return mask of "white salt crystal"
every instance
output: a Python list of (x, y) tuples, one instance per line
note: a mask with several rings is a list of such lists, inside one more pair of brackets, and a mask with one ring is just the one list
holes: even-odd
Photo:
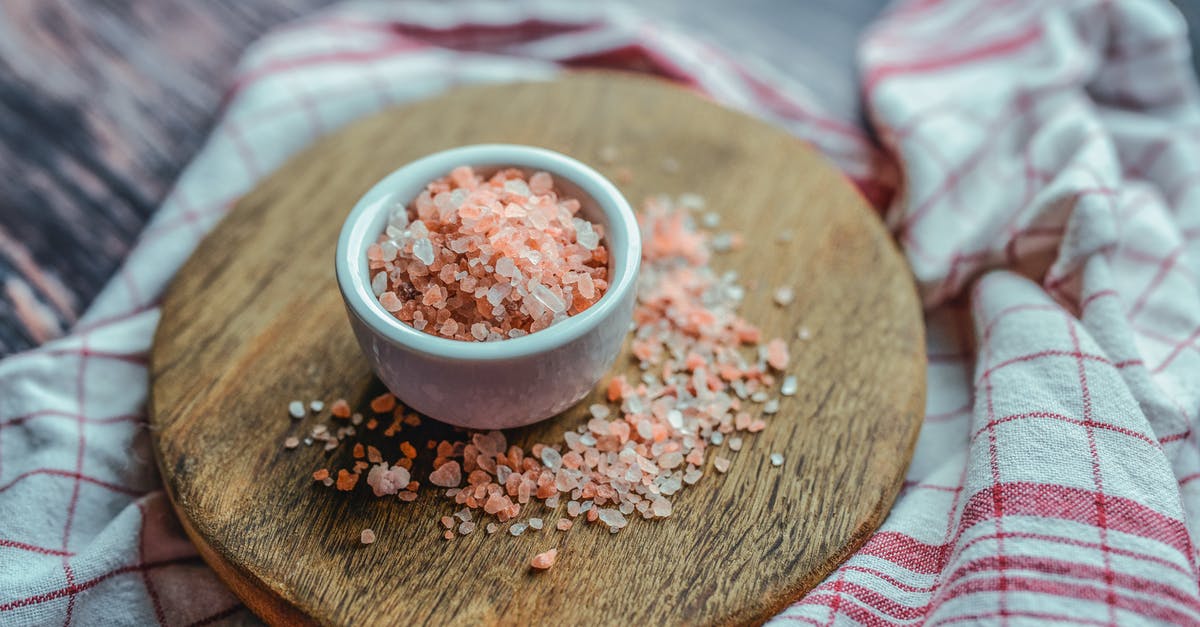
[(315, 400), (310, 402), (310, 408), (312, 412), (319, 412), (323, 410), (325, 406), (324, 402), (319, 400)]
[(598, 403), (596, 403), (589, 406), (589, 413), (595, 418), (601, 418), (599, 419), (607, 418), (610, 414), (610, 410), (608, 406)]
[(779, 399), (772, 399), (767, 401), (763, 408), (763, 413), (769, 415), (777, 413), (779, 408)]
[(714, 432), (710, 439), (712, 444), (717, 445), (721, 445), (724, 440), (724, 435), (719, 432)]
[(706, 203), (703, 197), (694, 193), (685, 193), (680, 195), (678, 199), (680, 206), (690, 209), (698, 210), (704, 208)]
[(306, 412), (304, 404), (300, 401), (296, 400), (289, 403), (288, 410), (292, 418), (298, 419), (303, 418)]
[(510, 534), (513, 536), (519, 536), (527, 529), (528, 525), (522, 522), (518, 522), (513, 524), (509, 529)]
[(775, 290), (773, 299), (778, 306), (786, 306), (790, 304), (794, 301), (794, 290), (790, 287), (783, 286)]
[(708, 228), (714, 228), (718, 226), (720, 222), (720, 216), (715, 212), (707, 212), (702, 219), (702, 224)]
[(373, 293), (377, 297), (381, 295), (387, 288), (387, 273), (383, 271), (380, 271), (372, 278), (371, 285)]
[(798, 390), (798, 385), (796, 376), (789, 375), (785, 377), (781, 385), (780, 392), (783, 396), (793, 396)]
[(560, 467), (562, 461), (560, 452), (548, 446), (542, 448), (541, 458), (544, 465), (551, 469), (556, 469)]
[(770, 456), (770, 461), (773, 466), (778, 467), (782, 465), (784, 460), (782, 454), (778, 453), (772, 453)]
[(614, 528), (622, 528), (628, 524), (623, 514), (619, 510), (611, 508), (601, 508), (599, 511), (599, 519), (604, 523)]
[(672, 427), (676, 429), (682, 429), (683, 425), (683, 415), (679, 410), (674, 409), (667, 411), (667, 420)]
[(511, 293), (512, 289), (511, 285), (504, 283), (497, 283), (488, 288), (486, 296), (488, 301), (493, 307), (500, 306), (504, 299)]
[(414, 241), (413, 248), (413, 255), (422, 263), (427, 266), (433, 263), (434, 259), (434, 252), (430, 240), (424, 237)]
[(382, 253), (382, 257), (383, 261), (392, 261), (396, 258), (399, 248), (396, 243), (390, 240), (388, 240), (383, 242), (380, 246)]
[(729, 444), (729, 448), (733, 451), (739, 451), (742, 447), (743, 442), (741, 437), (735, 437), (730, 437)]
[(536, 283), (531, 291), (534, 297), (547, 308), (555, 313), (563, 313), (566, 309), (565, 303), (547, 287), (540, 283)]
[(670, 501), (662, 497), (656, 497), (652, 503), (651, 510), (655, 517), (666, 517), (671, 515), (673, 509)]
[(504, 186), (507, 191), (522, 196), (530, 196), (530, 191), (527, 184), (522, 179), (512, 179), (505, 181)]
[(539, 518), (530, 518), (529, 522), (529, 526), (535, 530), (539, 530), (543, 529), (544, 524), (543, 519)]
[(599, 245), (599, 235), (595, 233), (591, 223), (579, 218), (574, 218), (573, 221), (576, 231), (576, 241), (584, 248), (588, 250), (593, 250)]

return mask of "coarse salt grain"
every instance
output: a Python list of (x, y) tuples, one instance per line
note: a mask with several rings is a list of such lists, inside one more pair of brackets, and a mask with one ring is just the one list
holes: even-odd
[(504, 169), (485, 179), (466, 167), (459, 167), (449, 175), (429, 183), (411, 204), (395, 208), (388, 226), (367, 251), (368, 266), (373, 273), (372, 286), (382, 306), (400, 320), (424, 332), (462, 341), (491, 341), (538, 331), (592, 306), (607, 290), (608, 252), (602, 242), (603, 228), (576, 215), (582, 204), (576, 199), (559, 195), (551, 175), (540, 171), (528, 177), (518, 169)]
[(320, 400), (314, 400), (310, 402), (309, 407), (312, 412), (315, 413), (321, 412), (325, 408), (325, 403)]
[(780, 387), (780, 394), (784, 396), (794, 396), (798, 390), (798, 385), (797, 376), (790, 375), (785, 377)]
[(367, 528), (362, 530), (360, 536), (360, 542), (365, 545), (372, 544), (376, 539), (376, 535), (372, 529)]
[(772, 453), (770, 456), (770, 461), (773, 466), (777, 467), (782, 466), (784, 459), (782, 454), (778, 453)]
[(546, 570), (552, 567), (556, 561), (557, 549), (551, 549), (545, 552), (535, 555), (530, 562), (532, 568), (539, 570)]
[(290, 402), (288, 406), (288, 411), (291, 417), (295, 419), (299, 419), (305, 417), (306, 411), (303, 402), (296, 400)]
[(794, 301), (795, 295), (793, 288), (785, 286), (777, 288), (774, 292), (773, 297), (776, 304), (780, 306), (785, 306), (789, 305)]
[(290, 449), (294, 449), (298, 447), (301, 441), (295, 436), (290, 436), (284, 439), (284, 444), (285, 448)]

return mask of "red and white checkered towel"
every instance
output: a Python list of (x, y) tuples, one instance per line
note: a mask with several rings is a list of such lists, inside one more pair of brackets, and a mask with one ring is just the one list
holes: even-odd
[(284, 28), (260, 42), (242, 61), (224, 118), (164, 204), (126, 264), (70, 336), (0, 362), (0, 623), (205, 623), (245, 614), (197, 556), (176, 526), (157, 483), (142, 421), (146, 391), (145, 358), (158, 317), (157, 297), (199, 239), (252, 184), (318, 136), (382, 107), (434, 94), (458, 82), (550, 78), (564, 66), (632, 67), (684, 81), (724, 102), (771, 119), (823, 149), (878, 203), (909, 259), (929, 311), (928, 413), (905, 489), (879, 533), (825, 582), (777, 618), (786, 623), (942, 624), (967, 622), (1200, 623), (1200, 594), (1193, 536), (1200, 510), (1200, 453), (1193, 425), (1200, 410), (1200, 114), (1182, 20), (1164, 0), (974, 1), (913, 0), (893, 8), (862, 42), (863, 92), (882, 150), (850, 121), (820, 110), (804, 91), (691, 38), (616, 9), (565, 5), (351, 5)]

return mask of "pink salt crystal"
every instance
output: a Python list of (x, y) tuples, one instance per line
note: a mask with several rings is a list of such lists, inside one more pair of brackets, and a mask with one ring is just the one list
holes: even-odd
[(446, 462), (433, 471), (429, 476), (430, 482), (440, 487), (451, 488), (459, 486), (461, 482), (461, 468), (458, 462), (452, 460)]
[[(582, 204), (555, 191), (553, 177), (541, 171), (530, 176), (516, 169), (503, 169), (484, 181), (469, 168), (457, 167), (449, 176), (430, 182), (411, 205), (396, 212), (375, 244), (368, 247), (367, 256), (372, 271), (372, 288), (387, 311), (420, 331), (462, 341), (492, 341), (524, 335), (547, 327), (592, 305), (607, 287), (608, 252), (601, 242), (603, 228), (576, 216)], [(567, 288), (566, 276), (582, 282), (577, 291)]]
[(561, 531), (567, 531), (571, 529), (573, 525), (573, 523), (570, 519), (566, 518), (560, 518), (556, 525), (557, 529)]
[(289, 436), (284, 440), (284, 444), (285, 448), (290, 449), (294, 449), (298, 447), (300, 442), (298, 438), (293, 436)]
[(767, 361), (769, 365), (777, 370), (783, 370), (787, 367), (789, 360), (788, 348), (782, 339), (776, 338), (769, 342), (767, 348)]
[(402, 466), (393, 466), (389, 468), (386, 461), (372, 467), (368, 474), (367, 482), (377, 497), (394, 494), (407, 486), (410, 480), (410, 472)]
[(724, 457), (716, 456), (714, 459), (714, 466), (718, 472), (724, 473), (727, 472), (731, 464), (730, 460)]
[(372, 544), (376, 540), (376, 536), (372, 529), (367, 528), (362, 530), (360, 536), (360, 540), (362, 544), (367, 545)]
[(411, 502), (417, 499), (417, 493), (409, 490), (399, 491), (398, 496), (399, 500), (406, 502)]
[(473, 532), (475, 528), (476, 524), (471, 521), (463, 521), (458, 527), (458, 532), (462, 535), (467, 535)]
[(550, 549), (550, 550), (534, 556), (531, 561), (531, 567), (537, 570), (546, 570), (552, 567), (555, 562), (557, 554), (557, 549)]

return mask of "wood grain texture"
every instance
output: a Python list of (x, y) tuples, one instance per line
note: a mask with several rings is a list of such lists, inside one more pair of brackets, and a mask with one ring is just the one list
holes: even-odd
[[(924, 412), (925, 364), (922, 318), (910, 276), (893, 242), (866, 203), (814, 150), (775, 129), (659, 81), (606, 74), (581, 74), (551, 83), (466, 88), (356, 123), (294, 159), (240, 202), (196, 252), (168, 291), (152, 357), (151, 425), (162, 474), (177, 511), (202, 552), (253, 610), (274, 624), (306, 618), (328, 624), (498, 623), (599, 624), (745, 623), (764, 620), (807, 591), (864, 542), (885, 516), (902, 482)], [(750, 242), (714, 262), (758, 284), (747, 292), (745, 314), (769, 335), (789, 339), (801, 385), (763, 433), (750, 437), (727, 475), (710, 474), (675, 497), (675, 515), (664, 521), (635, 520), (616, 537), (598, 526), (487, 536), (479, 532), (447, 543), (436, 520), (457, 508), (425, 486), (414, 504), (372, 497), (365, 485), (349, 495), (314, 485), (308, 475), (318, 467), (348, 465), (350, 450), (282, 449), (285, 436), (302, 434), (319, 419), (289, 420), (287, 400), (344, 396), (360, 406), (380, 390), (353, 340), (334, 279), (332, 259), (339, 226), (358, 196), (389, 171), (412, 159), (450, 146), (491, 141), (527, 143), (564, 151), (615, 175), (617, 167), (597, 164), (602, 147), (615, 146), (634, 177), (619, 187), (637, 204), (648, 193), (696, 191)], [(556, 419), (509, 433), (510, 442), (552, 442), (579, 423), (594, 396)], [(400, 436), (419, 445), (451, 431), (429, 419)], [(536, 576), (526, 568), (530, 556), (553, 547), (560, 551), (556, 568)], [(771, 290), (782, 284), (796, 287), (798, 300), (786, 309), (771, 304)], [(371, 547), (359, 545), (359, 531), (369, 526), (380, 537)], [(395, 460), (399, 441), (370, 440)], [(796, 233), (790, 244), (776, 244), (775, 235), (785, 228)], [(667, 156), (683, 166), (675, 175), (661, 170)], [(770, 467), (770, 452), (785, 453), (783, 468)], [(812, 340), (795, 339), (801, 322), (812, 330)], [(557, 519), (539, 505), (522, 514)], [(428, 452), (420, 445), (417, 468), (428, 467)], [(617, 369), (633, 373), (636, 365), (622, 357)]]

